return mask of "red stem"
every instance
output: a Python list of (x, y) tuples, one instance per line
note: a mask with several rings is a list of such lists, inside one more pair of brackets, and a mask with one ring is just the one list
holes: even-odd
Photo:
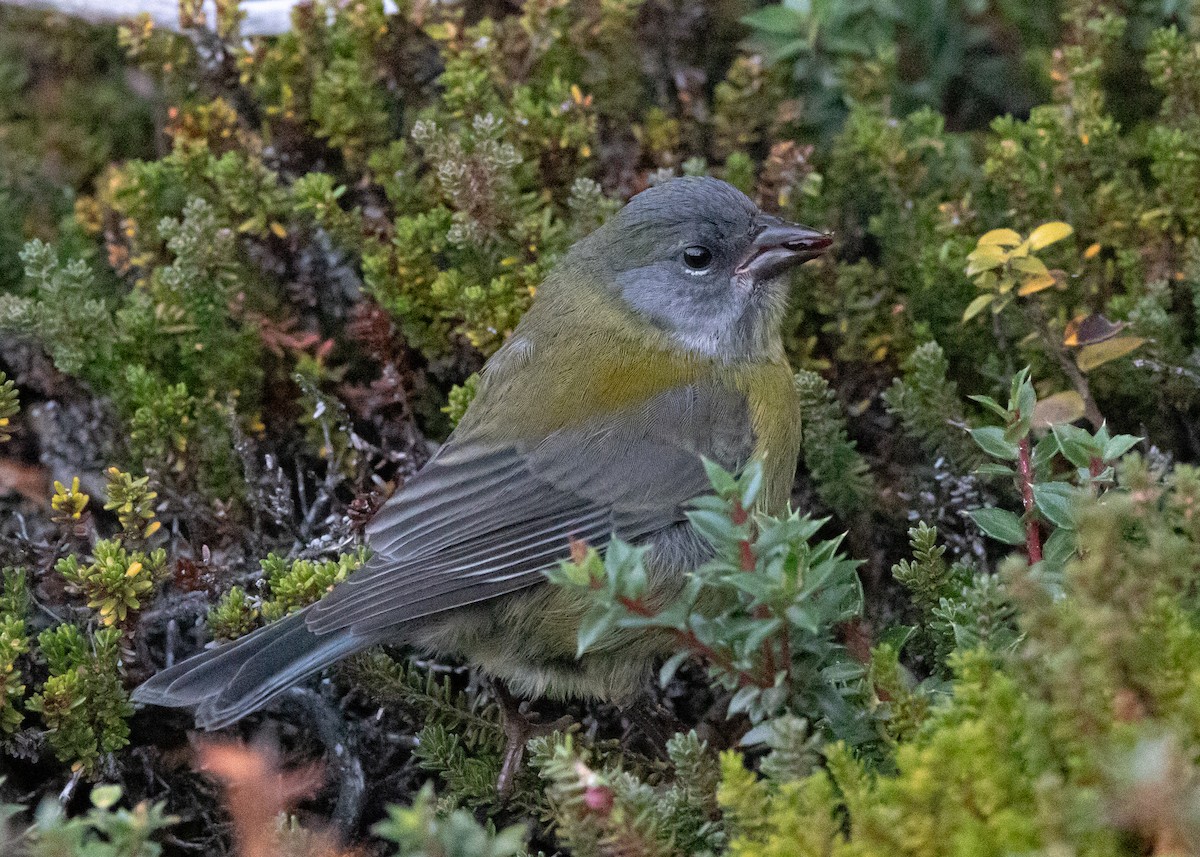
[(636, 615), (644, 617), (649, 617), (655, 615), (655, 611), (650, 608), (639, 599), (634, 599), (627, 596), (619, 596), (617, 601), (630, 612)]
[[(758, 677), (736, 668), (729, 656), (705, 644), (690, 629), (686, 631), (674, 630), (675, 638), (687, 648), (727, 673), (736, 676), (740, 686), (755, 686), (766, 689), (774, 685), (776, 666), (775, 656), (769, 640), (763, 642), (763, 665), (765, 676)], [(644, 617), (654, 616), (657, 612), (642, 601), (628, 596), (618, 596), (618, 603), (631, 613)], [(739, 542), (741, 569), (746, 572), (753, 572), (757, 566), (751, 539), (744, 539)], [(734, 524), (740, 526), (748, 522), (749, 514), (736, 500), (731, 517)], [(785, 625), (782, 643), (783, 658), (786, 668), (790, 670), (790, 644)], [(758, 607), (754, 614), (761, 619), (771, 615), (766, 605)]]
[(1031, 445), (1028, 435), (1020, 440), (1018, 462), (1019, 480), (1026, 519), (1025, 528), (1027, 553), (1030, 565), (1042, 561), (1042, 549), (1040, 531), (1036, 518), (1035, 505), (1033, 493), (1033, 471)]
[[(773, 686), (776, 669), (775, 655), (769, 638), (762, 643), (762, 652), (764, 677), (760, 684), (767, 687)], [(743, 538), (739, 543), (740, 569), (747, 574), (756, 571), (756, 559), (751, 538)], [(743, 526), (749, 519), (749, 514), (739, 501), (735, 499), (731, 519), (735, 526)], [(755, 617), (761, 619), (770, 618), (770, 609), (764, 604), (755, 609)], [(786, 657), (784, 662), (790, 664), (790, 657)]]

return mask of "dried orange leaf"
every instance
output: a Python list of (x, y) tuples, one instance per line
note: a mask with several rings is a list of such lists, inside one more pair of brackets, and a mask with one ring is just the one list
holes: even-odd
[(1033, 415), (1033, 426), (1041, 428), (1045, 428), (1055, 425), (1073, 422), (1081, 418), (1085, 412), (1085, 404), (1080, 394), (1074, 391), (1064, 391), (1050, 396), (1036, 403)]
[(1130, 336), (1122, 336), (1099, 343), (1085, 346), (1076, 356), (1076, 364), (1081, 371), (1087, 372), (1099, 366), (1130, 353), (1142, 345), (1145, 341), (1142, 337)]
[(1068, 237), (1074, 232), (1073, 227), (1066, 223), (1058, 221), (1041, 224), (1030, 234), (1029, 239), (1030, 246), (1035, 251)]
[(1045, 273), (1023, 281), (1017, 293), (1020, 296), (1030, 295), (1055, 285), (1057, 281), (1051, 274)]
[(1003, 228), (994, 229), (984, 234), (977, 242), (979, 246), (994, 245), (1003, 247), (1007, 246), (1009, 247), (1019, 245), (1022, 239), (1018, 233), (1011, 229)]
[(1066, 325), (1063, 344), (1069, 347), (1085, 346), (1098, 343), (1110, 339), (1120, 333), (1127, 325), (1122, 322), (1112, 322), (1100, 314), (1096, 313), (1086, 316), (1080, 315), (1073, 319)]
[(1083, 257), (1085, 260), (1089, 260), (1097, 256), (1100, 252), (1102, 248), (1100, 243), (1096, 242), (1088, 246), (1083, 253)]

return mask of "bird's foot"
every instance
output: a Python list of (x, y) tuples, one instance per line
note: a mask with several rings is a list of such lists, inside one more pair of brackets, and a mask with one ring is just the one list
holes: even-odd
[(494, 686), (501, 713), (502, 726), (506, 736), (506, 748), (500, 773), (497, 780), (497, 791), (501, 799), (507, 799), (511, 794), (517, 777), (521, 771), (527, 743), (531, 738), (538, 737), (562, 730), (574, 722), (568, 715), (546, 724), (537, 723), (534, 717), (525, 711), (520, 700), (516, 699), (500, 681), (495, 681)]

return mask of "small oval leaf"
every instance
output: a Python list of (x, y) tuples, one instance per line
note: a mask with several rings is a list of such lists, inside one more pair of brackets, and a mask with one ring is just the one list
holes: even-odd
[(992, 245), (984, 245), (977, 248), (968, 255), (967, 259), (969, 263), (966, 272), (969, 277), (977, 274), (1000, 266), (1007, 260), (1008, 255), (1002, 248)]
[(1041, 260), (1036, 257), (1030, 256), (1013, 260), (1011, 263), (1013, 269), (1025, 274), (1039, 275), (1048, 274), (1048, 268)]
[(1078, 489), (1065, 483), (1053, 482), (1032, 485), (1032, 491), (1037, 509), (1049, 522), (1060, 528), (1075, 529), (1073, 508)]
[(1016, 293), (1020, 296), (1025, 296), (1036, 293), (1056, 285), (1057, 281), (1055, 277), (1049, 273), (1036, 275), (1023, 281)]
[(1129, 336), (1122, 336), (1099, 343), (1086, 346), (1080, 350), (1076, 357), (1076, 363), (1081, 372), (1088, 372), (1106, 363), (1124, 356), (1139, 348), (1145, 341), (1143, 337)]
[(1003, 460), (1017, 460), (1019, 453), (1018, 445), (1006, 439), (1004, 429), (996, 426), (989, 426), (970, 430), (970, 434), (978, 446), (989, 456)]
[(979, 314), (993, 302), (994, 296), (990, 294), (984, 294), (975, 298), (968, 306), (963, 314), (962, 320), (964, 323), (970, 320)]
[(1030, 235), (1028, 240), (1031, 249), (1035, 251), (1061, 240), (1073, 234), (1073, 227), (1066, 223), (1059, 221), (1041, 224)]
[(1000, 228), (991, 230), (983, 235), (977, 242), (978, 246), (995, 245), (1003, 247), (1011, 247), (1019, 245), (1022, 240), (1020, 236), (1016, 231), (1006, 228)]
[(1004, 543), (1012, 545), (1019, 545), (1025, 542), (1025, 533), (1019, 517), (1010, 511), (994, 508), (973, 509), (969, 514), (985, 535)]
[(1037, 402), (1034, 409), (1033, 420), (1034, 427), (1041, 428), (1047, 428), (1054, 425), (1073, 422), (1081, 418), (1085, 412), (1085, 403), (1080, 394), (1074, 391), (1064, 391), (1052, 395)]

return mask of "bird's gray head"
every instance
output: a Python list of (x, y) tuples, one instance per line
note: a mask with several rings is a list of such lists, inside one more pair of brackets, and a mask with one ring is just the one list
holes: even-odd
[(710, 357), (737, 359), (756, 356), (776, 342), (788, 292), (783, 275), (792, 268), (823, 253), (832, 241), (828, 235), (767, 215), (733, 186), (712, 178), (688, 177), (674, 179), (638, 194), (606, 224), (575, 247), (568, 258), (596, 275), (638, 316), (688, 350)]

